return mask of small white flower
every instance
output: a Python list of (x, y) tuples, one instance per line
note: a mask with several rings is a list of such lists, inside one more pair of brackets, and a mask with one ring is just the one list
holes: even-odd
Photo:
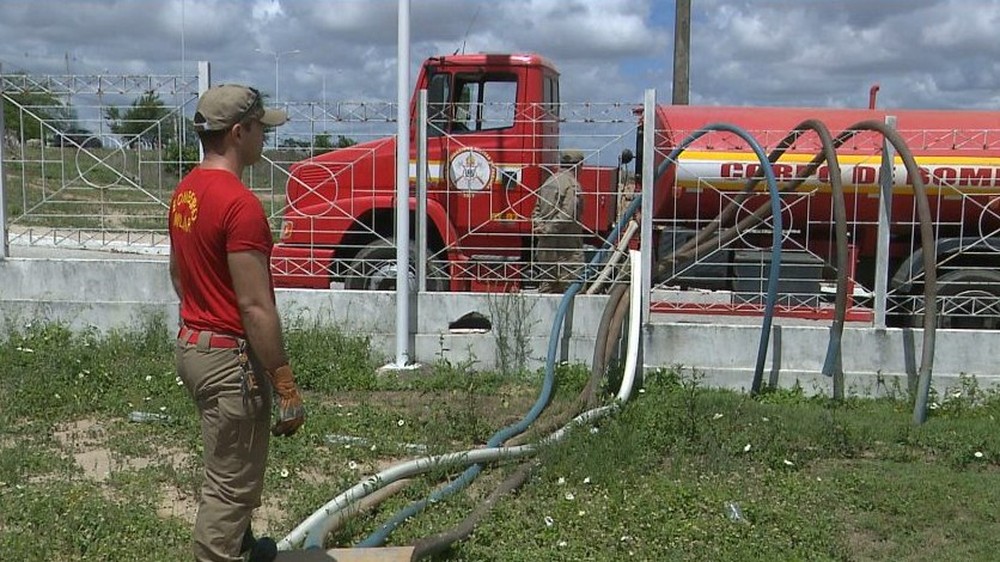
[(558, 546), (561, 547), (565, 547), (567, 544), (568, 543), (564, 540), (562, 540), (558, 542)]
[(764, 422), (768, 422), (770, 421), (769, 418), (765, 417), (762, 417), (762, 421)]
[(640, 388), (638, 391), (638, 393), (643, 394), (647, 391), (643, 388)]
[(21, 351), (24, 353), (34, 353), (34, 350), (31, 348), (24, 347), (24, 348), (19, 347), (17, 348), (20, 352)]
[(794, 463), (791, 461), (787, 459), (783, 459), (785, 460), (783, 461), (786, 466), (794, 466)]
[(55, 393), (54, 396), (55, 399), (60, 399), (60, 395), (57, 393)]
[(347, 412), (346, 415), (346, 417), (350, 417), (354, 414), (351, 412)]
[(370, 451), (376, 451), (377, 446), (373, 444), (370, 448)]
[(183, 381), (178, 375), (175, 380), (176, 380), (176, 384), (179, 386), (183, 386)]
[(579, 510), (581, 511), (578, 511), (578, 516), (582, 517), (582, 516), (586, 515), (586, 511), (583, 510)]
[(624, 535), (620, 537), (620, 542), (627, 542), (632, 539), (631, 538), (631, 537), (627, 535)]
[(567, 492), (564, 497), (568, 501), (573, 501), (575, 498), (574, 494), (571, 492)]
[(146, 375), (144, 380), (148, 382), (152, 380), (152, 376), (150, 375)]
[(980, 451), (976, 451), (974, 454), (974, 457), (977, 458), (983, 458), (984, 454)]
[(589, 431), (590, 431), (591, 434), (597, 434), (599, 431), (600, 430), (596, 427), (591, 427)]
[(348, 468), (351, 470), (356, 470), (358, 466), (356, 462), (354, 461), (350, 461), (348, 464)]
[(290, 474), (288, 469), (287, 468), (283, 468), (280, 472), (280, 476), (283, 478), (287, 478), (289, 475)]
[(549, 516), (545, 516), (544, 518), (544, 522), (546, 526), (550, 527), (554, 525), (554, 520), (553, 518)]
[(561, 485), (565, 484), (566, 480), (564, 477), (559, 477), (557, 481), (558, 484)]
[(158, 409), (162, 412), (165, 412), (167, 410), (166, 406), (162, 406)]
[(351, 444), (349, 443), (345, 444), (344, 447), (345, 449), (349, 449), (351, 448)]
[(745, 453), (750, 451), (752, 447), (750, 443), (748, 443), (744, 446), (743, 451)]
[(713, 416), (712, 420), (717, 420), (722, 418), (725, 416), (721, 413), (715, 413)]
[(405, 421), (403, 419), (399, 419), (397, 422), (397, 426), (401, 427), (405, 425)]
[(931, 402), (929, 405), (929, 409), (935, 410), (939, 408), (939, 404), (936, 402)]
[(821, 477), (817, 477), (816, 479), (818, 482), (822, 482), (822, 478)]
[(588, 476), (583, 479), (583, 484), (588, 484), (591, 482), (591, 478)]

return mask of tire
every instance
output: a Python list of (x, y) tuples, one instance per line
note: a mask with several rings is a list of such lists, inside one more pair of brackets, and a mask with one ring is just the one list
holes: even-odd
[[(992, 330), (1000, 329), (1000, 272), (994, 270), (964, 269), (951, 271), (943, 275), (937, 280), (938, 293), (937, 327), (942, 328)], [(913, 319), (913, 327), (923, 327), (923, 315), (915, 315)]]
[[(355, 290), (395, 290), (397, 273), (396, 262), (396, 250), (394, 240), (379, 240), (371, 242), (362, 248), (355, 256), (356, 269), (359, 274), (349, 275), (345, 278), (345, 288)], [(428, 265), (427, 276), (427, 291), (443, 291), (447, 289), (448, 283), (444, 276), (444, 270), (436, 261)], [(416, 254), (411, 250), (410, 255), (410, 269), (408, 277), (411, 289), (416, 290)]]

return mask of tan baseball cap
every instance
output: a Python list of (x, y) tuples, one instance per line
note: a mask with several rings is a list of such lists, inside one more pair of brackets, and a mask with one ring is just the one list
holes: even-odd
[(196, 131), (215, 131), (228, 129), (248, 117), (257, 118), (263, 125), (272, 127), (279, 126), (287, 122), (287, 114), (281, 110), (265, 108), (260, 92), (254, 88), (232, 84), (226, 84), (211, 87), (200, 96), (193, 121)]
[(585, 158), (583, 152), (579, 150), (567, 150), (561, 153), (561, 163), (568, 165), (574, 165), (584, 160)]

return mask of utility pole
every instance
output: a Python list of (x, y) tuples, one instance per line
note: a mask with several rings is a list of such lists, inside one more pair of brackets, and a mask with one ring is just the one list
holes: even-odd
[[(265, 55), (273, 56), (274, 60), (275, 73), (274, 98), (274, 102), (275, 107), (279, 107), (279, 61), (282, 56), (298, 54), (302, 52), (298, 49), (296, 49), (285, 51), (271, 51), (258, 48), (255, 48), (254, 51)], [(276, 130), (274, 133), (274, 148), (278, 149), (278, 136)]]
[(672, 104), (677, 105), (689, 105), (690, 59), (690, 34), (691, 0), (675, 0), (676, 9), (675, 14), (675, 27), (673, 73)]

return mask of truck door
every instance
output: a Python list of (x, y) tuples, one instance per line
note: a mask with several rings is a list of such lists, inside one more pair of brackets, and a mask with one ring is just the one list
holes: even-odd
[(525, 160), (523, 135), (518, 134), (517, 111), (519, 75), (517, 69), (496, 72), (458, 72), (451, 75), (451, 83), (446, 94), (450, 101), (444, 111), (431, 109), (432, 123), (429, 136), (437, 129), (441, 146), (442, 170), (447, 189), (448, 212), (460, 236), (473, 236), (490, 233), (517, 232), (519, 222), (531, 217), (524, 217), (526, 194), (521, 179), (521, 171)]

